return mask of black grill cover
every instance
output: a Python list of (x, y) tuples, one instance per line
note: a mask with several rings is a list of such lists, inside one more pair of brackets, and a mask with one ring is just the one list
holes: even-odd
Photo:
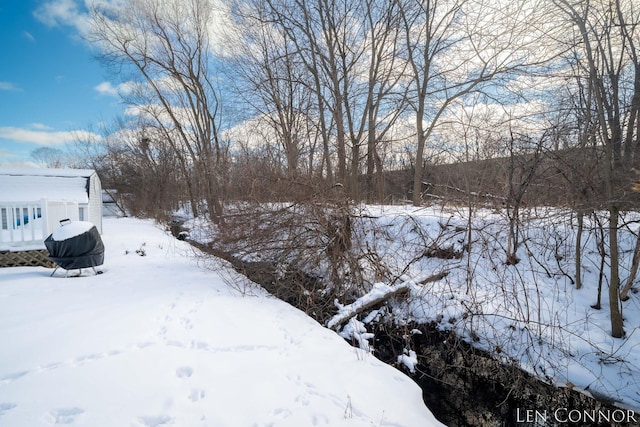
[(44, 241), (46, 247), (50, 255), (49, 258), (59, 266), (64, 269), (68, 270), (86, 268), (102, 265), (104, 261), (104, 246), (97, 228), (94, 226), (87, 231), (79, 235), (69, 238), (65, 240), (57, 241), (50, 235)]

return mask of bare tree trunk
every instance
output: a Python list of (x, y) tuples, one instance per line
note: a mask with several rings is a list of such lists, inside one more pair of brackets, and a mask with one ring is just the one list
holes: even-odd
[(378, 154), (377, 150), (374, 149), (374, 154), (376, 169), (376, 192), (378, 203), (383, 204), (385, 201), (385, 184), (384, 177), (382, 160)]
[[(422, 1), (416, 0), (398, 1), (404, 34), (408, 71), (411, 84), (408, 103), (415, 112), (416, 143), (412, 201), (415, 207), (421, 205), (425, 163), (426, 145), (444, 114), (455, 101), (479, 89), (482, 84), (522, 66), (527, 59), (514, 61), (519, 47), (514, 44), (516, 37), (487, 39), (480, 35), (495, 31), (496, 22), (491, 23), (492, 30), (485, 28), (486, 21), (463, 18), (468, 11), (483, 8), (482, 1), (461, 0), (452, 2), (439, 0)], [(502, 25), (509, 26), (505, 33), (514, 34), (522, 24), (512, 18), (520, 12), (518, 2), (512, 2), (513, 11), (501, 11)], [(475, 69), (473, 73), (457, 73), (461, 68)], [(485, 47), (478, 48), (478, 42)], [(460, 55), (450, 55), (453, 51)], [(475, 48), (469, 49), (469, 44)]]
[(422, 206), (422, 192), (424, 169), (423, 165), (424, 161), (424, 151), (426, 138), (422, 129), (421, 120), (419, 120), (417, 126), (418, 130), (417, 145), (413, 184), (413, 192), (412, 201), (414, 206)]
[(614, 205), (609, 208), (609, 229), (610, 251), (611, 273), (609, 288), (609, 298), (611, 322), (612, 336), (616, 338), (621, 338), (624, 336), (623, 321), (620, 302), (619, 291), (619, 286), (620, 282), (619, 277), (619, 252), (617, 236), (618, 232), (618, 220), (619, 212), (617, 207)]
[(593, 308), (599, 310), (602, 308), (601, 300), (602, 298), (602, 287), (604, 279), (605, 269), (605, 260), (607, 255), (605, 248), (605, 234), (604, 227), (598, 217), (598, 215), (595, 211), (593, 214), (594, 219), (598, 226), (596, 232), (597, 236), (596, 239), (596, 243), (600, 257), (600, 261), (598, 273), (598, 284), (596, 302), (592, 307)]
[(640, 264), (640, 232), (636, 238), (636, 242), (634, 250), (632, 264), (629, 275), (625, 284), (625, 285), (620, 294), (620, 300), (625, 301), (629, 299), (628, 294), (632, 288), (637, 274), (638, 268)]
[(581, 253), (582, 245), (582, 237), (584, 225), (584, 211), (580, 208), (577, 213), (577, 224), (578, 228), (576, 233), (575, 250), (575, 278), (576, 288), (579, 289), (582, 287), (582, 274), (581, 270), (582, 264), (582, 257)]
[[(555, 0), (556, 4), (580, 30), (581, 53), (584, 58), (594, 96), (594, 105), (586, 108), (595, 108), (598, 125), (598, 135), (604, 149), (604, 179), (606, 203), (609, 213), (609, 253), (610, 259), (609, 296), (611, 331), (612, 337), (619, 338), (624, 337), (623, 320), (621, 312), (619, 289), (620, 285), (619, 274), (618, 222), (619, 209), (614, 191), (614, 171), (622, 166), (622, 146), (621, 103), (619, 81), (623, 62), (614, 56), (615, 49), (611, 47), (618, 42), (613, 38), (613, 28), (621, 25), (614, 20), (616, 14), (611, 6), (599, 9), (587, 3), (576, 3), (565, 0)], [(621, 12), (617, 3), (617, 11)]]

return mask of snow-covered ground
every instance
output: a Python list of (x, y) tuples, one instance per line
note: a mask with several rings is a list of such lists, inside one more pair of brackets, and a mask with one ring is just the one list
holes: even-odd
[(174, 239), (147, 220), (104, 219), (105, 274), (67, 279), (59, 272), (52, 278), (50, 269), (26, 267), (0, 269), (0, 427), (34, 427), (61, 424), (73, 426), (239, 426), (391, 426), (420, 427), (440, 425), (424, 405), (419, 388), (408, 377), (364, 351), (350, 347), (343, 339), (292, 307), (266, 294), (221, 264), (200, 259), (188, 245)]
[[(393, 319), (397, 323), (414, 321), (420, 323), (437, 322), (442, 329), (452, 329), (470, 343), (509, 363), (513, 363), (547, 382), (572, 388), (640, 413), (640, 294), (632, 292), (629, 300), (622, 303), (626, 337), (612, 339), (609, 311), (608, 284), (608, 258), (606, 258), (602, 289), (601, 309), (594, 309), (597, 298), (600, 260), (597, 227), (590, 217), (585, 218), (585, 229), (582, 242), (582, 288), (577, 290), (574, 283), (576, 222), (569, 211), (542, 208), (523, 211), (521, 219), (519, 261), (516, 265), (506, 265), (507, 227), (504, 212), (499, 210), (476, 210), (471, 217), (472, 244), (470, 253), (464, 246), (468, 240), (468, 212), (463, 208), (435, 206), (419, 208), (390, 206), (376, 207), (370, 206), (360, 228), (361, 239), (374, 249), (398, 280), (393, 286), (378, 284), (354, 306), (401, 286), (409, 289), (411, 297), (393, 305)], [(638, 230), (638, 214), (628, 213), (622, 217), (619, 238), (621, 253), (620, 272), (622, 283), (626, 284)], [(437, 248), (459, 252), (460, 258), (444, 259), (426, 255), (429, 248)], [(366, 325), (354, 326), (354, 321), (365, 323), (377, 313), (365, 313), (361, 320), (354, 320), (347, 326), (353, 330), (363, 330)], [(423, 282), (424, 279), (439, 273), (447, 274), (442, 280)], [(410, 370), (413, 365), (412, 358), (401, 358)], [(344, 317), (351, 307), (343, 307), (338, 315)], [(604, 246), (608, 253), (608, 243), (605, 235)], [(378, 317), (391, 315), (383, 311)], [(404, 351), (411, 356), (412, 348)]]
[[(607, 212), (600, 212), (597, 219), (590, 215), (585, 216), (581, 247), (582, 257), (582, 289), (575, 289), (575, 244), (577, 229), (574, 213), (568, 209), (538, 207), (521, 210), (520, 216), (518, 263), (507, 266), (508, 219), (504, 209), (473, 209), (471, 216), (465, 207), (435, 204), (423, 207), (401, 206), (355, 206), (351, 255), (358, 258), (362, 274), (368, 282), (358, 300), (346, 306), (340, 306), (337, 315), (326, 323), (344, 337), (359, 343), (364, 351), (373, 351), (369, 322), (391, 322), (402, 327), (413, 322), (426, 324), (434, 322), (443, 330), (452, 330), (466, 341), (508, 364), (514, 364), (546, 382), (562, 387), (568, 387), (640, 413), (640, 293), (631, 291), (629, 300), (622, 303), (625, 338), (611, 337), (608, 289), (609, 257), (604, 258), (600, 310), (593, 307), (597, 302), (601, 259), (599, 246), (609, 253), (606, 227), (608, 219)], [(624, 286), (629, 275), (640, 222), (637, 212), (622, 214), (618, 236), (620, 248), (620, 278)], [(211, 224), (189, 221), (190, 237), (203, 243), (215, 238)], [(318, 260), (295, 252), (290, 258), (314, 261), (301, 267), (320, 277), (327, 277), (326, 264)], [(397, 359), (412, 372), (420, 359), (409, 345)], [(361, 309), (400, 290), (408, 291), (408, 297), (389, 299), (387, 305)], [(237, 252), (251, 260), (265, 254), (241, 243)], [(301, 223), (305, 224), (304, 211), (293, 205), (289, 210), (303, 212)], [(606, 229), (601, 235), (598, 220)], [(283, 209), (284, 205), (275, 205), (272, 210)], [(320, 240), (314, 247), (324, 248)]]

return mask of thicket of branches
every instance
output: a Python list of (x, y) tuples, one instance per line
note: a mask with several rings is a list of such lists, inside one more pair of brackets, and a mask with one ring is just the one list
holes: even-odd
[[(126, 82), (122, 94), (135, 121), (123, 120), (91, 157), (105, 184), (127, 198), (132, 210), (161, 218), (186, 205), (192, 216), (205, 215), (219, 226), (220, 235), (265, 255), (276, 246), (290, 249), (279, 261), (300, 265), (326, 262), (329, 282), (348, 290), (367, 288), (362, 259), (373, 255), (354, 252), (350, 243), (356, 236), (350, 226), (360, 202), (383, 203), (405, 199), (417, 207), (431, 199), (468, 208), (469, 222), (481, 206), (502, 209), (508, 233), (504, 248), (504, 264), (516, 269), (525, 243), (521, 211), (535, 205), (554, 205), (572, 209), (578, 228), (574, 244), (575, 269), (567, 273), (578, 288), (581, 284), (583, 219), (596, 214), (603, 233), (602, 256), (606, 260), (612, 336), (624, 336), (620, 293), (626, 299), (640, 261), (640, 243), (625, 283), (621, 282), (618, 243), (620, 213), (638, 206), (631, 190), (640, 147), (640, 10), (633, 0), (530, 0), (521, 2), (486, 0), (265, 0), (201, 0), (171, 1), (143, 0), (110, 6), (105, 1), (92, 11), (88, 37), (103, 53), (102, 59)], [(303, 248), (307, 259), (302, 263), (290, 248)], [(469, 226), (466, 246), (474, 244)]]

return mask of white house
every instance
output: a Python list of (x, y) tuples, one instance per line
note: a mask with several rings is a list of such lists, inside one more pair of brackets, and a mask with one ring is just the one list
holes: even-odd
[(82, 169), (9, 168), (0, 167), (0, 249), (35, 247), (44, 247), (43, 241), (51, 232), (59, 227), (59, 220), (66, 219), (88, 221), (96, 225), (97, 230), (102, 234), (102, 191), (99, 177), (94, 170)]

